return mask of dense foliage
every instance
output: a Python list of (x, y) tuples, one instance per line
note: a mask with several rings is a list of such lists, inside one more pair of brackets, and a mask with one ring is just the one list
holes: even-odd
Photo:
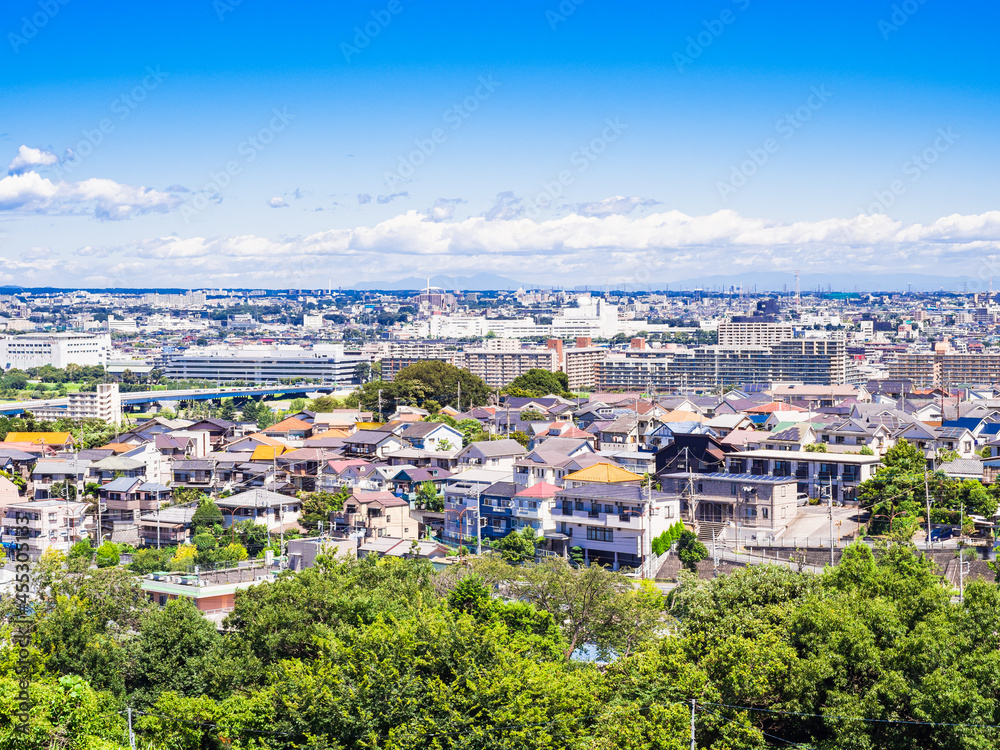
[[(959, 604), (928, 562), (908, 544), (871, 548), (858, 544), (848, 547), (840, 564), (819, 576), (765, 565), (704, 582), (686, 575), (667, 601), (657, 588), (595, 567), (572, 568), (559, 558), (513, 566), (493, 556), (436, 573), (427, 561), (367, 558), (357, 562), (321, 557), (317, 567), (239, 592), (222, 634), (184, 599), (158, 609), (143, 596), (136, 576), (119, 567), (73, 571), (59, 554), (46, 556), (33, 573), (42, 589), (26, 651), (10, 648), (13, 601), (2, 601), (4, 647), (0, 648), (0, 747), (126, 749), (124, 708), (132, 707), (139, 748), (363, 748), (475, 750), (480, 748), (687, 749), (692, 698), (696, 701), (696, 747), (741, 750), (777, 747), (979, 750), (1000, 744), (1000, 590), (994, 583), (971, 583)], [(22, 733), (14, 720), (15, 669), (25, 653), (30, 672), (30, 725)]]

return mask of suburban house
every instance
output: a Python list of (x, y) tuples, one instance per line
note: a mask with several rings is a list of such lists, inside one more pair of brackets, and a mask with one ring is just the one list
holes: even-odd
[(424, 422), (409, 423), (398, 434), (414, 448), (427, 451), (446, 451), (461, 447), (463, 443), (463, 434), (458, 430), (444, 423)]
[(234, 523), (249, 520), (264, 526), (272, 533), (280, 532), (282, 528), (287, 529), (295, 528), (301, 511), (300, 501), (265, 489), (253, 489), (215, 501), (223, 514), (223, 526), (227, 528)]
[(495, 441), (478, 441), (470, 444), (458, 454), (458, 468), (480, 468), (498, 471), (513, 471), (514, 463), (517, 458), (526, 454), (526, 449), (514, 439), (503, 439)]
[(33, 489), (33, 496), (37, 501), (53, 497), (53, 485), (60, 485), (64, 488), (67, 484), (75, 487), (78, 497), (83, 495), (91, 461), (71, 459), (39, 459), (32, 470), (31, 477), (31, 482)]
[(345, 535), (362, 534), (366, 537), (392, 537), (400, 539), (417, 539), (417, 522), (410, 517), (408, 502), (386, 491), (370, 491), (355, 490), (345, 502), (343, 510), (331, 514), (334, 532)]
[(404, 441), (398, 436), (390, 432), (375, 430), (360, 430), (344, 439), (344, 457), (363, 458), (371, 460), (384, 459), (387, 455), (404, 447)]
[(633, 484), (584, 484), (563, 489), (555, 493), (552, 517), (556, 532), (565, 538), (561, 539), (552, 534), (555, 550), (566, 552), (569, 548), (579, 547), (586, 562), (609, 566), (616, 570), (622, 567), (640, 569), (652, 555), (651, 540), (680, 520), (680, 502), (677, 496), (655, 491)]
[(797, 483), (794, 477), (780, 477), (725, 473), (721, 472), (702, 474), (680, 472), (660, 476), (662, 490), (681, 497), (681, 514), (685, 520), (703, 525), (717, 524), (716, 533), (723, 524), (738, 523), (749, 532), (764, 531), (775, 533), (783, 531), (797, 516)]

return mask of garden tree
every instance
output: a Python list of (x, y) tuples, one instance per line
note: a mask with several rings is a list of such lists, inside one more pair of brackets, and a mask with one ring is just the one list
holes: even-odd
[[(243, 659), (250, 656), (262, 665), (275, 664), (282, 659), (314, 659), (323, 649), (323, 640), (332, 634), (375, 621), (380, 616), (399, 617), (432, 601), (432, 567), (425, 561), (414, 561), (370, 556), (357, 561), (321, 556), (316, 565), (293, 577), (284, 578), (270, 585), (253, 587), (237, 592), (234, 611), (223, 621)], [(294, 607), (288, 607), (289, 600), (296, 603)]]
[(260, 403), (250, 397), (242, 406), (241, 410), (241, 418), (243, 422), (256, 423), (259, 417)]
[[(526, 564), (516, 569), (518, 575), (510, 581), (510, 590), (516, 597), (552, 614), (560, 623), (566, 642), (565, 659), (569, 659), (576, 649), (586, 644), (593, 644), (601, 654), (607, 656), (617, 642), (625, 640), (626, 636), (615, 629), (614, 624), (622, 622), (621, 607), (649, 606), (649, 600), (630, 600), (625, 596), (632, 593), (632, 586), (629, 580), (598, 565), (575, 569), (561, 558), (548, 557), (537, 563)], [(657, 605), (657, 611), (662, 610), (662, 605)], [(635, 618), (645, 622), (645, 618)]]
[(204, 694), (208, 689), (206, 663), (212, 657), (220, 636), (212, 622), (201, 614), (189, 598), (180, 597), (169, 602), (164, 608), (151, 611), (141, 622), (136, 657), (136, 671), (129, 687), (131, 696), (141, 704), (152, 705), (160, 694), (169, 690), (183, 695), (194, 696)]
[(370, 379), (372, 372), (372, 368), (370, 364), (366, 362), (362, 362), (354, 367), (354, 380), (359, 383), (366, 383)]
[(172, 505), (186, 505), (190, 503), (199, 503), (205, 496), (202, 490), (196, 488), (176, 487), (172, 489)]
[(266, 527), (248, 519), (231, 525), (228, 530), (231, 542), (239, 542), (247, 551), (250, 556), (257, 557), (268, 544), (268, 535)]
[(437, 487), (433, 482), (428, 480), (418, 485), (416, 493), (415, 505), (418, 509), (436, 512), (444, 511), (444, 500)]
[(120, 744), (125, 736), (126, 719), (117, 710), (117, 702), (111, 693), (95, 690), (81, 676), (69, 675), (59, 677), (52, 674), (37, 675), (27, 682), (28, 701), (31, 707), (26, 727), (22, 727), (18, 711), (19, 680), (12, 670), (4, 670), (0, 675), (0, 747), (22, 750), (50, 750), (54, 747), (99, 749), (104, 750), (126, 750), (128, 746)]
[(698, 540), (697, 536), (694, 532), (685, 529), (680, 534), (677, 543), (677, 549), (678, 555), (685, 568), (693, 572), (697, 570), (697, 563), (702, 560), (708, 558), (708, 551), (704, 544)]
[(345, 500), (351, 496), (351, 488), (344, 486), (336, 493), (321, 491), (299, 494), (302, 501), (301, 514), (297, 523), (308, 532), (313, 533), (317, 531), (319, 522), (323, 523), (325, 528), (329, 529), (331, 513), (342, 511)]
[(568, 377), (565, 372), (553, 372), (542, 369), (531, 369), (511, 381), (504, 389), (504, 393), (512, 396), (539, 397), (550, 395), (562, 395), (570, 392)]
[(289, 405), (289, 414), (295, 414), (300, 412), (305, 409), (307, 404), (306, 399), (298, 398), (291, 401)]
[(218, 411), (218, 418), (228, 421), (234, 421), (236, 417), (236, 411), (233, 399), (229, 398), (225, 399), (222, 399), (221, 406)]
[[(488, 403), (490, 388), (482, 379), (474, 375), (469, 371), (439, 360), (425, 360), (413, 364), (400, 370), (395, 377), (393, 383), (410, 388), (413, 395), (421, 394), (422, 398), (418, 397), (418, 407), (427, 399), (432, 399), (440, 403), (455, 406), (459, 411)], [(457, 402), (459, 382), (461, 385), (461, 406)]]
[(522, 431), (512, 431), (509, 436), (509, 437), (517, 442), (524, 447), (527, 448), (532, 438), (526, 433)]
[(27, 484), (26, 480), (21, 475), (2, 470), (0, 470), (0, 475), (13, 483), (19, 492), (23, 493), (26, 488)]
[(209, 531), (216, 525), (224, 526), (224, 517), (220, 508), (210, 496), (202, 495), (198, 502), (198, 506), (192, 517), (191, 523), (192, 531), (197, 534)]
[(155, 572), (167, 570), (169, 562), (175, 551), (173, 547), (160, 548), (162, 549), (150, 548), (146, 548), (138, 550), (132, 554), (132, 559), (128, 567), (128, 569), (140, 575), (144, 575)]
[(110, 541), (106, 541), (97, 548), (96, 553), (96, 563), (99, 568), (105, 568), (117, 566), (120, 561), (120, 555), (117, 546)]
[(89, 563), (94, 559), (94, 549), (88, 540), (82, 540), (75, 543), (70, 549), (67, 555), (67, 559), (75, 559), (80, 558), (84, 559)]
[(195, 559), (198, 551), (194, 544), (182, 544), (176, 548), (174, 554), (168, 562), (170, 571), (188, 571), (192, 570), (195, 564)]
[(821, 442), (819, 443), (806, 444), (803, 449), (807, 452), (827, 453), (828, 451), (827, 445)]
[(526, 525), (523, 529), (511, 531), (508, 535), (495, 542), (493, 546), (505, 560), (515, 563), (520, 563), (524, 561), (534, 560), (536, 551), (537, 538), (535, 529)]
[(483, 432), (481, 423), (477, 420), (472, 418), (468, 418), (460, 421), (454, 426), (462, 432), (463, 438), (463, 448), (474, 442), (488, 439), (487, 435)]
[(332, 396), (324, 395), (311, 400), (307, 405), (307, 410), (318, 413), (328, 413), (338, 409), (346, 408), (345, 404), (340, 400)]

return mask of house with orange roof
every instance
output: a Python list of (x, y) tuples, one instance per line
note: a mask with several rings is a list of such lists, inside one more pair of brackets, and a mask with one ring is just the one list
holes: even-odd
[(261, 431), (264, 435), (286, 441), (301, 441), (313, 435), (313, 425), (298, 418), (291, 416)]
[(58, 450), (70, 450), (75, 444), (72, 434), (68, 432), (9, 432), (4, 439), (4, 444), (21, 443), (31, 445), (43, 446)]
[(568, 488), (590, 484), (613, 485), (625, 485), (641, 483), (643, 477), (616, 464), (609, 462), (599, 462), (579, 471), (568, 474), (563, 477), (564, 486)]

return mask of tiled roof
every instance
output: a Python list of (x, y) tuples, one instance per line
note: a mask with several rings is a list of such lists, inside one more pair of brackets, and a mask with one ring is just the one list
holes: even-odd
[(72, 441), (72, 437), (70, 432), (9, 432), (6, 436), (3, 442), (10, 443), (28, 443), (46, 445), (60, 446)]
[(563, 481), (577, 481), (590, 483), (613, 484), (628, 482), (640, 481), (642, 477), (621, 467), (610, 463), (602, 462), (565, 476)]

